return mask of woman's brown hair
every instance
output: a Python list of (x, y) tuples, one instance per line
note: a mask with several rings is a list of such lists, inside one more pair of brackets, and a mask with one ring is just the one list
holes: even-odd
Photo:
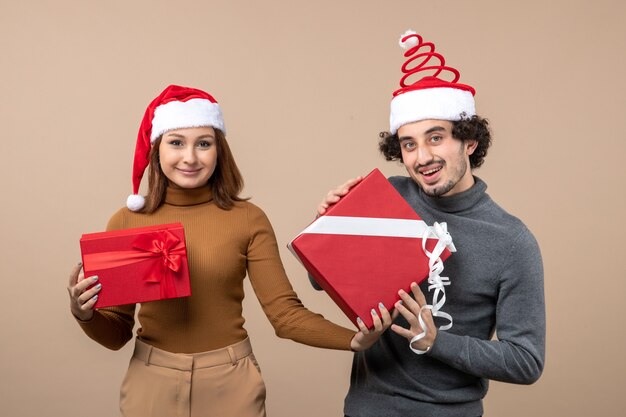
[[(244, 184), (242, 175), (239, 170), (223, 133), (221, 130), (214, 128), (215, 134), (217, 153), (217, 162), (215, 170), (206, 185), (212, 189), (214, 203), (222, 209), (229, 210), (236, 202), (248, 200), (238, 196)], [(152, 146), (149, 156), (149, 179), (148, 192), (145, 199), (145, 205), (141, 212), (146, 213), (153, 213), (164, 203), (168, 181), (160, 166), (159, 159), (159, 146), (163, 137), (158, 137)]]

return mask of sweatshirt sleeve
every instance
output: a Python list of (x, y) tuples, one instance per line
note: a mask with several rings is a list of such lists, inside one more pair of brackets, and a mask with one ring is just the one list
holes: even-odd
[(457, 335), (443, 331), (438, 333), (429, 355), (461, 371), (479, 377), (517, 384), (531, 384), (539, 378), (543, 370), (545, 353), (545, 309), (542, 259), (537, 242), (528, 230), (524, 229), (516, 239), (510, 250), (508, 259), (500, 273), (499, 290), (496, 309), (496, 330), (497, 340), (483, 340), (467, 336)]
[[(77, 320), (81, 328), (91, 339), (108, 348), (114, 350), (118, 350), (124, 346), (133, 336), (132, 330), (134, 326), (135, 304), (95, 310), (91, 320), (85, 321)], [(124, 229), (123, 213), (125, 209), (120, 209), (109, 221), (106, 231)]]
[(248, 213), (248, 220), (250, 236), (247, 252), (247, 264), (248, 274), (253, 288), (265, 313), (279, 337), (291, 339), (297, 342), (318, 347), (343, 350), (350, 350), (350, 342), (356, 332), (327, 321), (323, 316), (314, 313), (305, 308), (290, 284), (282, 265), (276, 240), (271, 224), (263, 212), (256, 206), (249, 204)]

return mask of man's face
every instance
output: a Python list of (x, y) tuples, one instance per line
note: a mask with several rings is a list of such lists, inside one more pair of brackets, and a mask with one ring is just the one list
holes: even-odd
[(401, 149), (403, 162), (410, 176), (422, 189), (429, 196), (450, 196), (469, 189), (474, 182), (469, 165), (469, 157), (476, 148), (476, 141), (462, 141), (452, 136), (452, 123), (444, 120), (423, 120), (401, 126), (397, 132)]

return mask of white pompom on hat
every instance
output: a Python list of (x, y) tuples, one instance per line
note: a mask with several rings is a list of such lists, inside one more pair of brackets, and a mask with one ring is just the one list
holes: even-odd
[(220, 130), (225, 134), (225, 128), (222, 113), (218, 103), (211, 95), (201, 90), (174, 85), (170, 85), (158, 96), (151, 102), (146, 110), (139, 129), (134, 157), (132, 180), (133, 188), (133, 194), (127, 198), (127, 207), (133, 211), (139, 211), (145, 206), (145, 198), (138, 194), (141, 181), (146, 168), (149, 163), (149, 155), (151, 147), (158, 137), (170, 130), (195, 127), (212, 127)]
[[(422, 37), (410, 29), (402, 35), (399, 42), (400, 46), (407, 51), (403, 55), (408, 58), (402, 67), (403, 76), (400, 81), (401, 88), (394, 92), (390, 112), (390, 133), (395, 134), (402, 125), (426, 119), (434, 119), (454, 121), (459, 120), (464, 116), (471, 116), (476, 115), (474, 97), (475, 91), (472, 86), (456, 83), (460, 77), (458, 70), (445, 65), (445, 60), (443, 56), (435, 51), (435, 45), (431, 42), (424, 42)], [(422, 71), (431, 71), (432, 75), (424, 77), (415, 82), (408, 84), (407, 79), (411, 76)], [(444, 71), (451, 73), (455, 76), (451, 82), (437, 77)], [(432, 58), (439, 60), (437, 65), (429, 64)]]

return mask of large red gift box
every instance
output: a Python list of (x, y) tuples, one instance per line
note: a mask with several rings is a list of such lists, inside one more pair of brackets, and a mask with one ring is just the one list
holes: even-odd
[[(432, 253), (439, 239), (390, 183), (379, 170), (375, 169), (321, 216), (289, 243), (289, 248), (319, 284), (355, 325), (357, 317), (361, 318), (368, 328), (372, 328), (371, 308), (378, 312), (378, 303), (382, 302), (389, 311), (399, 299), (398, 290), (403, 289), (409, 293), (412, 281), (419, 283), (429, 276), (429, 258), (422, 246), (423, 237), (427, 237), (424, 247)], [(438, 257), (443, 261), (451, 254), (446, 246)]]
[(187, 296), (191, 295), (185, 238), (183, 226), (179, 223), (174, 223), (146, 227), (85, 234), (80, 239), (82, 258), (85, 277), (97, 275), (102, 286), (95, 308), (114, 306)]

